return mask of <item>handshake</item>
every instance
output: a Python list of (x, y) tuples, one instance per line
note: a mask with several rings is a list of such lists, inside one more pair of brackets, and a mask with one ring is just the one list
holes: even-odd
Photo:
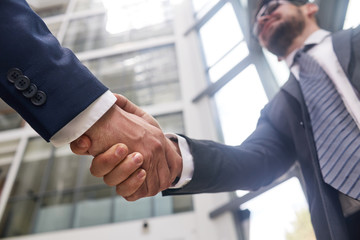
[(178, 145), (165, 136), (156, 120), (150, 115), (121, 95), (115, 94), (117, 101), (107, 112), (104, 116), (95, 123), (86, 133), (70, 144), (71, 150), (76, 154), (94, 156), (90, 169), (92, 175), (98, 177), (102, 177), (105, 183), (110, 186), (116, 186), (116, 192), (130, 202), (141, 198), (155, 195), (159, 192), (169, 188), (176, 178), (180, 176), (182, 171), (182, 159)]

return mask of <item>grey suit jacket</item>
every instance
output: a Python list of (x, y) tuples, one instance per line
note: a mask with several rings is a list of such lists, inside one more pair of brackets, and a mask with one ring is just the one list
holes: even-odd
[[(239, 146), (228, 146), (205, 140), (196, 140), (186, 137), (194, 158), (194, 173), (191, 182), (181, 189), (167, 190), (163, 195), (184, 194), (229, 191), (240, 189), (249, 190), (255, 190), (270, 183), (288, 170), (298, 160), (306, 185), (306, 194), (310, 209), (313, 226), (318, 240), (349, 240), (338, 196), (338, 192), (323, 181), (320, 170), (309, 117), (298, 82), (292, 74), (289, 79), (279, 92), (263, 109), (256, 129), (247, 140)], [(342, 67), (354, 86), (360, 91), (360, 27), (355, 29), (343, 31), (333, 34), (333, 40), (334, 50)]]

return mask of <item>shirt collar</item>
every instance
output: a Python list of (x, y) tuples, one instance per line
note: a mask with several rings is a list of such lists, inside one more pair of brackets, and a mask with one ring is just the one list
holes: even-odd
[[(303, 45), (304, 46), (310, 44), (318, 44), (322, 42), (330, 33), (331, 32), (321, 29), (319, 29), (310, 35), (305, 41)], [(288, 67), (292, 66), (295, 54), (296, 54), (299, 49), (299, 48), (291, 52), (285, 59), (285, 61)]]

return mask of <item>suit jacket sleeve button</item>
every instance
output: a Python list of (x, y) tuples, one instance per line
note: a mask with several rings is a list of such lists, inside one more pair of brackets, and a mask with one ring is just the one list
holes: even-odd
[(21, 91), (25, 90), (26, 89), (30, 86), (30, 82), (29, 78), (26, 78), (28, 77), (21, 75), (23, 76), (21, 76), (14, 82), (15, 88)]
[(7, 78), (9, 82), (14, 83), (19, 77), (23, 75), (22, 71), (20, 69), (16, 68), (13, 68), (9, 70), (7, 74)]
[(37, 91), (35, 95), (31, 98), (31, 102), (36, 106), (40, 106), (44, 104), (45, 103), (47, 98), (46, 94), (42, 91)]
[(25, 98), (30, 98), (34, 97), (37, 92), (38, 89), (36, 85), (32, 83), (31, 83), (29, 87), (22, 92), (23, 96), (27, 97)]

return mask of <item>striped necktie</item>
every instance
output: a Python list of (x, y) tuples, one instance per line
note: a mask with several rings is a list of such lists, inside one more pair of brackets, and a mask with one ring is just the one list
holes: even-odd
[(353, 198), (360, 200), (360, 133), (359, 129), (346, 108), (333, 83), (317, 62), (302, 49), (295, 55), (295, 62), (298, 63), (300, 72), (300, 84), (308, 111), (311, 119), (312, 129), (316, 145), (319, 162), (324, 181), (336, 189)]

